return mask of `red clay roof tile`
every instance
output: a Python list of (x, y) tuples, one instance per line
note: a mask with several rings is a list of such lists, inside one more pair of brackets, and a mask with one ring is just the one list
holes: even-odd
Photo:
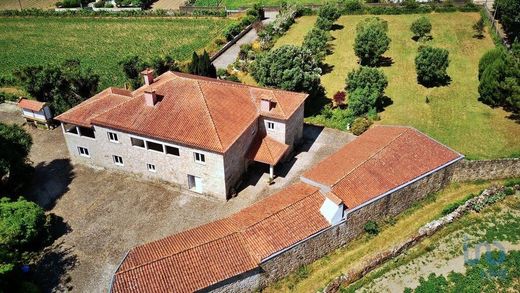
[(253, 142), (250, 148), (247, 156), (252, 160), (263, 163), (275, 166), (285, 154), (289, 148), (289, 146), (285, 144), (279, 142), (275, 140), (268, 136), (260, 137), (262, 136), (257, 136)]
[(18, 102), (18, 106), (23, 109), (28, 109), (36, 112), (41, 111), (46, 104), (45, 102), (41, 102), (33, 100), (30, 100), (23, 98)]

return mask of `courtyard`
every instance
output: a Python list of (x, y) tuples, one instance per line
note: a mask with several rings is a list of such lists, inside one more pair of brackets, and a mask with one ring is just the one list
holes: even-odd
[[(30, 157), (36, 173), (23, 195), (37, 202), (49, 213), (55, 214), (57, 239), (51, 246), (45, 249), (36, 274), (42, 274), (41, 281), (44, 289), (61, 291), (102, 292), (108, 288), (111, 276), (127, 251), (131, 248), (229, 215), (298, 180), (301, 172), (337, 150), (355, 137), (345, 132), (306, 125), (304, 129), (304, 143), (296, 150), (294, 158), (282, 164), (275, 169), (274, 185), (267, 185), (267, 166), (253, 165), (248, 172), (237, 196), (227, 202), (181, 190), (177, 186), (163, 182), (145, 181), (133, 175), (102, 170), (71, 164), (60, 127), (50, 131), (24, 126), (34, 139)], [(15, 105), (0, 104), (0, 123), (24, 123)]]

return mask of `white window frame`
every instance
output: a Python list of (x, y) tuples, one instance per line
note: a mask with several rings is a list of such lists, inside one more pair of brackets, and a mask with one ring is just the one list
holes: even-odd
[[(124, 166), (124, 161), (122, 157), (117, 155), (112, 155), (113, 163), (118, 166)], [(119, 158), (120, 160), (122, 162), (119, 162)]]
[(206, 162), (205, 158), (205, 154), (198, 152), (194, 152), (194, 161), (197, 163), (201, 164), (205, 164)]
[(107, 135), (110, 142), (116, 143), (120, 143), (119, 138), (117, 133), (109, 131), (107, 131)]
[[(145, 145), (147, 150), (152, 151), (158, 153), (165, 153), (165, 149), (164, 144), (156, 141), (149, 140), (145, 140)], [(149, 149), (148, 143), (152, 143), (154, 144), (161, 145), (162, 149), (162, 151), (157, 150), (150, 148)]]
[(146, 164), (147, 166), (147, 170), (150, 172), (156, 173), (157, 172), (156, 167), (156, 165), (154, 164), (148, 163)]
[[(275, 130), (275, 123), (270, 121), (266, 121), (266, 128), (269, 130)], [(270, 127), (271, 126), (273, 127)]]
[[(89, 152), (88, 148), (80, 146), (77, 146), (78, 152), (80, 156), (90, 158), (90, 152)], [(86, 150), (86, 154), (85, 152)]]
[[(130, 136), (130, 145), (133, 147), (135, 147), (139, 149), (145, 149), (147, 148), (146, 144), (146, 140), (142, 138), (134, 136)], [(142, 147), (137, 145), (134, 145), (132, 141), (132, 139), (140, 140), (143, 141), (143, 145)]]
[[(180, 148), (176, 146), (165, 144), (164, 145), (164, 151), (167, 156), (178, 157), (180, 157)], [(167, 151), (167, 147), (172, 148), (173, 148), (177, 149), (178, 155), (168, 153)]]

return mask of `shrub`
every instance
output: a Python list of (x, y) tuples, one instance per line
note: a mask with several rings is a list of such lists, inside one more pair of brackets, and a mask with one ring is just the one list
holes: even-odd
[(361, 12), (363, 9), (363, 5), (361, 1), (357, 0), (347, 0), (343, 2), (343, 11), (346, 13), (350, 13)]
[(449, 52), (445, 49), (439, 48), (435, 48), (427, 46), (419, 48), (418, 54), (415, 59), (416, 70), (417, 74), (417, 78), (420, 83), (426, 86), (430, 86), (441, 85), (445, 84), (449, 79), (446, 71), (448, 67), (449, 63)]
[(327, 31), (331, 29), (333, 24), (340, 16), (341, 15), (338, 8), (336, 4), (330, 3), (326, 3), (325, 5), (321, 6), (319, 10), (318, 11), (318, 18), (315, 26), (320, 29)]
[(478, 38), (483, 38), (484, 34), (484, 28), (485, 24), (484, 22), (484, 18), (481, 16), (479, 19), (472, 27), (475, 32), (475, 36)]
[(387, 79), (383, 72), (375, 68), (366, 67), (362, 66), (361, 68), (351, 71), (347, 76), (345, 88), (349, 94), (348, 107), (352, 112), (356, 116), (364, 115), (375, 109), (380, 102), (380, 100), (388, 83)]
[(380, 233), (379, 228), (377, 223), (371, 220), (364, 225), (364, 231), (369, 234), (372, 235), (376, 235)]
[(114, 8), (114, 5), (111, 3), (106, 3), (104, 7), (107, 8)]
[(239, 23), (232, 23), (225, 29), (224, 34), (227, 40), (230, 41), (241, 32), (242, 28), (242, 25)]
[(100, 0), (99, 0), (94, 3), (94, 7), (99, 8), (100, 8), (104, 7), (106, 3), (104, 2), (106, 1)]
[(508, 196), (508, 195), (512, 195), (515, 194), (515, 190), (514, 189), (510, 187), (506, 187), (504, 190), (504, 194)]
[(346, 93), (343, 91), (339, 91), (335, 93), (333, 97), (334, 104), (337, 106), (343, 105), (345, 103)]
[(61, 3), (63, 8), (73, 8), (80, 7), (80, 0), (62, 0)]
[(498, 0), (494, 2), (494, 6), (497, 11), (497, 18), (500, 19), (500, 22), (503, 26), (510, 40), (520, 39), (520, 1), (516, 0)]
[(353, 122), (351, 127), (351, 131), (354, 135), (358, 136), (365, 132), (372, 125), (372, 121), (369, 119), (365, 117), (357, 117)]
[(356, 35), (354, 45), (355, 54), (360, 58), (361, 65), (376, 66), (379, 62), (382, 54), (388, 50), (390, 42), (390, 39), (387, 35), (387, 23), (384, 21), (376, 17), (372, 17), (366, 19), (358, 24), (356, 28)]
[(429, 34), (430, 34), (432, 27), (430, 20), (427, 17), (423, 16), (413, 22), (410, 28), (411, 32), (414, 34), (414, 38), (418, 40), (419, 39), (423, 39)]
[(308, 49), (315, 56), (317, 60), (322, 61), (325, 57), (327, 53), (327, 44), (330, 38), (330, 34), (328, 32), (321, 29), (316, 26), (305, 35), (302, 47)]
[(285, 5), (283, 9), (279, 11), (279, 12), (274, 21), (264, 27), (264, 29), (258, 33), (262, 49), (266, 49), (271, 48), (275, 39), (285, 33), (295, 21), (295, 18), (300, 15), (301, 11), (299, 7), (295, 6), (287, 6)]
[(510, 179), (506, 180), (505, 184), (503, 185), (507, 187), (512, 187), (516, 185), (520, 185), (520, 178), (515, 178), (517, 179)]

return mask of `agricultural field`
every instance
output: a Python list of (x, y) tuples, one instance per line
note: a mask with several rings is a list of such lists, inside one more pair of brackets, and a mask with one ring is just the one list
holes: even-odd
[(321, 4), (327, 2), (326, 0), (290, 0), (286, 1), (278, 0), (265, 0), (261, 1), (253, 0), (196, 0), (195, 5), (198, 6), (223, 6), (229, 9), (235, 9), (247, 7), (251, 7), (255, 4), (259, 3), (264, 6), (278, 6), (282, 4), (282, 2), (302, 4)]
[(52, 9), (54, 8), (57, 1), (53, 0), (0, 0), (0, 10), (5, 10), (22, 9), (36, 8), (43, 9)]
[(47, 63), (59, 63), (68, 58), (79, 58), (84, 66), (92, 68), (101, 78), (100, 88), (111, 86), (123, 86), (125, 79), (118, 63), (125, 55), (136, 54), (146, 59), (163, 54), (172, 55), (176, 60), (184, 61), (189, 59), (193, 51), (199, 51), (205, 48), (212, 50), (217, 49), (212, 40), (221, 36), (226, 26), (234, 20), (223, 18), (112, 18), (107, 17), (91, 18), (81, 17), (47, 18), (33, 17), (24, 18), (18, 17), (0, 18), (0, 46), (2, 50), (0, 54), (0, 76), (10, 76), (15, 69), (30, 65), (37, 65)]
[[(388, 22), (388, 33), (391, 39), (390, 48), (383, 57), (391, 58), (391, 65), (382, 68), (389, 81), (385, 94), (391, 99), (391, 103), (380, 115), (382, 120), (376, 123), (387, 124), (411, 125), (426, 133), (471, 158), (480, 159), (514, 156), (520, 155), (520, 124), (507, 112), (500, 109), (493, 109), (478, 101), (478, 87), (477, 70), (480, 57), (495, 45), (488, 34), (482, 39), (473, 38), (472, 26), (481, 16), (477, 13), (436, 13), (428, 15), (432, 23), (432, 40), (426, 43), (436, 47), (446, 48), (449, 52), (450, 64), (448, 72), (452, 82), (447, 86), (427, 88), (417, 83), (414, 60), (420, 43), (412, 40), (412, 34), (409, 29), (411, 24), (420, 15), (390, 15), (378, 16)], [(355, 28), (358, 22), (369, 16), (365, 15), (342, 16), (338, 21), (339, 28), (331, 32), (334, 39), (331, 43), (333, 53), (325, 58), (328, 69), (322, 77), (322, 83), (326, 90), (329, 98), (339, 90), (343, 90), (347, 73), (359, 66), (353, 47), (355, 36)], [(293, 25), (286, 35), (279, 39), (276, 45), (291, 44), (300, 45), (304, 36), (314, 25), (316, 16), (304, 16)], [(428, 96), (429, 103), (425, 103)]]
[[(349, 287), (343, 288), (340, 292), (374, 292), (403, 292), (405, 287), (414, 287), (418, 285), (420, 277), (427, 277), (431, 272), (448, 274), (452, 270), (464, 272), (463, 243), (467, 243), (471, 250), (477, 243), (499, 241), (509, 250), (520, 250), (520, 195), (518, 193), (484, 209), (479, 213), (470, 213), (445, 227), (430, 237), (424, 239), (413, 248), (394, 259), (388, 261), (380, 267)], [(413, 235), (424, 225), (442, 216), (443, 210), (452, 204), (465, 198), (470, 194), (476, 194), (493, 184), (503, 184), (495, 180), (494, 182), (474, 182), (461, 184), (455, 183), (435, 194), (431, 195), (396, 217), (382, 224), (380, 233), (374, 236), (365, 234), (326, 256), (298, 270), (267, 288), (264, 292), (316, 292), (328, 285), (334, 278), (353, 269), (361, 269), (366, 262), (383, 252), (389, 250)]]

